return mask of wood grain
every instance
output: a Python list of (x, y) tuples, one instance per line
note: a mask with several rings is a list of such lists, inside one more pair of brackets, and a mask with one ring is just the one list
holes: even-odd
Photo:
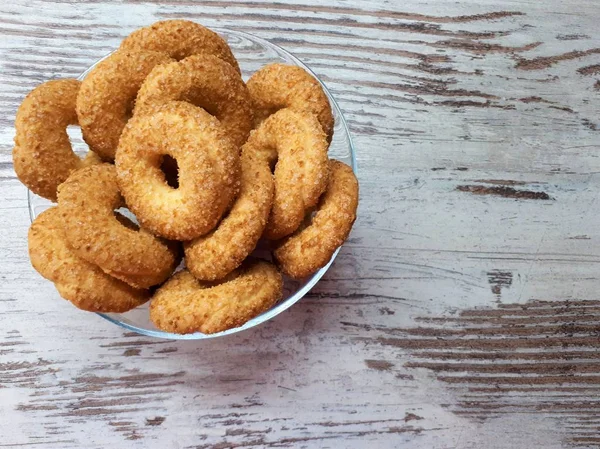
[[(0, 4), (0, 231), (0, 277), (0, 447), (88, 448), (123, 447), (222, 448), (236, 447), (553, 448), (600, 447), (599, 391), (600, 304), (597, 292), (600, 265), (599, 174), (600, 11), (596, 3), (583, 0), (532, 2), (517, 0), (370, 2), (346, 1), (163, 1), (159, 3), (127, 1), (16, 0)], [(154, 340), (123, 331), (96, 316), (75, 310), (29, 267), (26, 244), (29, 221), (25, 188), (16, 180), (11, 159), (14, 114), (24, 95), (43, 80), (76, 76), (115, 47), (130, 31), (159, 19), (183, 17), (208, 25), (251, 32), (289, 49), (313, 68), (332, 90), (348, 120), (358, 151), (361, 204), (355, 229), (332, 269), (307, 298), (264, 326), (233, 336), (206, 342), (178, 342)]]

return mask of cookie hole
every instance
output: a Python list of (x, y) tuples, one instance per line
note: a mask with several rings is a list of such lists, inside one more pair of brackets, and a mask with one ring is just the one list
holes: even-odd
[(181, 100), (186, 101), (192, 104), (197, 107), (204, 109), (207, 113), (215, 117), (217, 117), (219, 109), (218, 109), (217, 105), (208, 102), (204, 96), (193, 94), (186, 98), (181, 98)]
[(165, 180), (170, 187), (176, 189), (179, 187), (179, 169), (178, 164), (176, 159), (168, 155), (163, 155), (161, 161), (160, 168), (163, 173)]
[(128, 102), (128, 103), (125, 110), (125, 120), (128, 121), (130, 120), (133, 115), (133, 113), (135, 105), (135, 98)]
[(81, 129), (78, 125), (69, 125), (66, 129), (67, 134), (69, 138), (73, 151), (81, 158), (85, 156), (88, 151), (88, 147), (83, 139)]
[(121, 224), (127, 228), (135, 231), (139, 230), (139, 226), (136, 218), (131, 211), (125, 208), (121, 208), (114, 211), (114, 216)]
[(272, 159), (269, 162), (270, 169), (272, 174), (274, 174), (277, 163), (278, 162), (278, 158), (276, 157)]
[(309, 209), (306, 213), (303, 221), (299, 227), (296, 232), (299, 232), (305, 229), (312, 224), (314, 218), (317, 212), (318, 208), (318, 205), (317, 207)]

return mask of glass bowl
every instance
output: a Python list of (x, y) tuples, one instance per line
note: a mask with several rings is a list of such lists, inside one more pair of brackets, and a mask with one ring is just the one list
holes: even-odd
[[(157, 330), (149, 319), (148, 303), (126, 313), (98, 313), (101, 317), (128, 330), (148, 336), (169, 339), (187, 340), (215, 338), (236, 333), (256, 326), (274, 317), (290, 307), (304, 296), (325, 274), (338, 254), (339, 248), (333, 255), (328, 264), (310, 277), (301, 281), (295, 281), (286, 278), (283, 299), (269, 310), (250, 320), (241, 326), (213, 334), (194, 333), (181, 335)], [(215, 29), (229, 44), (239, 63), (245, 81), (257, 70), (268, 63), (284, 63), (300, 66), (318, 79), (314, 72), (293, 55), (284, 49), (265, 40), (247, 33), (225, 29)], [(338, 105), (325, 85), (319, 79), (330, 101), (335, 121), (334, 133), (329, 152), (329, 156), (349, 164), (356, 173), (356, 163), (355, 152), (346, 122)], [(51, 202), (28, 191), (28, 198), (31, 221), (44, 210), (52, 206)], [(74, 149), (77, 153), (84, 154), (88, 150), (72, 136)], [(79, 76), (79, 80), (83, 79), (95, 64)]]

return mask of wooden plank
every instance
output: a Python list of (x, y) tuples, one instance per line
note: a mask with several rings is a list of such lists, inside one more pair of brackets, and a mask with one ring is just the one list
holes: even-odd
[[(519, 0), (369, 2), (347, 1), (184, 1), (142, 2), (16, 0), (0, 4), (0, 182), (3, 194), (0, 206), (0, 435), (0, 447), (177, 447), (181, 448), (270, 447), (552, 448), (598, 447), (598, 357), (600, 228), (596, 212), (600, 180), (598, 99), (600, 82), (600, 39), (596, 31), (600, 13), (595, 3), (583, 0), (534, 2)], [(45, 79), (74, 77), (114, 48), (131, 30), (163, 18), (190, 18), (211, 27), (226, 27), (257, 34), (289, 49), (313, 68), (332, 90), (348, 120), (358, 151), (361, 203), (355, 230), (329, 273), (305, 299), (264, 326), (234, 336), (206, 342), (179, 342), (155, 340), (123, 331), (96, 316), (76, 311), (33, 271), (27, 258), (26, 234), (29, 222), (25, 189), (14, 176), (11, 157), (14, 113), (25, 94)]]

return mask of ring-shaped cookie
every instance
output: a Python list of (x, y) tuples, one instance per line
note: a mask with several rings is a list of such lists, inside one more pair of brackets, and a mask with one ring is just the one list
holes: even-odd
[(150, 305), (150, 319), (160, 330), (182, 334), (197, 332), (211, 334), (239, 326), (273, 306), (282, 296), (283, 282), (281, 274), (272, 264), (264, 261), (249, 261), (228, 277), (226, 281), (217, 285), (199, 282), (187, 269), (177, 273), (156, 291)]
[(118, 50), (96, 65), (83, 81), (77, 99), (76, 109), (83, 137), (92, 150), (108, 161), (113, 161), (120, 136), (127, 122), (131, 116), (139, 88), (146, 77), (157, 65), (174, 61), (164, 53), (144, 50)]
[(269, 117), (252, 133), (244, 147), (244, 151), (259, 154), (264, 153), (271, 164), (276, 164), (274, 172), (275, 184), (275, 195), (268, 223), (264, 234), (266, 238), (276, 240), (292, 233), (300, 226), (308, 210), (316, 205), (327, 186), (329, 173), (328, 146), (325, 135), (315, 116), (311, 114), (298, 112), (288, 109), (282, 109)]
[(122, 41), (120, 48), (125, 49), (143, 49), (166, 53), (173, 59), (180, 60), (195, 54), (211, 54), (223, 60), (229, 64), (240, 74), (240, 70), (237, 61), (226, 41), (210, 29), (191, 21), (175, 19), (160, 21), (133, 32)]
[(278, 110), (288, 108), (301, 112), (308, 112), (316, 115), (329, 141), (331, 141), (334, 125), (334, 120), (330, 103), (320, 83), (301, 67), (277, 63), (264, 66), (252, 75), (247, 84), (255, 109), (255, 121), (259, 123)]
[[(170, 102), (158, 108), (154, 113), (147, 115), (134, 115), (127, 125), (120, 139), (115, 161), (119, 185), (126, 202), (143, 227), (155, 234), (173, 240), (190, 240), (205, 234), (216, 226), (239, 187), (239, 150), (227, 136), (219, 121), (200, 108), (184, 102)], [(160, 167), (164, 154), (176, 159), (179, 168), (177, 188), (170, 188)]]
[(82, 159), (74, 153), (67, 132), (67, 125), (77, 125), (76, 100), (80, 86), (80, 81), (73, 79), (46, 81), (28, 94), (18, 109), (15, 120), (15, 146), (12, 153), (14, 169), (19, 179), (33, 192), (52, 201), (56, 201), (56, 189), (74, 170), (100, 162), (95, 154), (90, 152), (86, 158)]
[(240, 266), (244, 259), (252, 253), (264, 231), (272, 205), (274, 192), (274, 180), (270, 169), (269, 160), (266, 153), (256, 153), (242, 149), (241, 160), (241, 172), (240, 191), (231, 209), (214, 231), (184, 244), (186, 264), (187, 268), (197, 279), (210, 281), (224, 278), (229, 273)]
[(123, 222), (124, 218), (116, 216), (114, 211), (123, 206), (124, 202), (119, 190), (115, 167), (109, 164), (100, 164), (76, 171), (59, 187), (58, 202), (59, 211), (62, 215), (66, 237), (70, 246), (78, 256), (98, 266), (108, 274), (125, 282), (136, 288), (147, 288), (161, 283), (167, 279), (179, 262), (180, 247), (176, 242), (167, 242), (142, 229), (138, 229)]
[(43, 277), (53, 282), (62, 297), (68, 300), (77, 307), (87, 311), (107, 313), (122, 313), (141, 305), (149, 299), (150, 295), (148, 290), (138, 290), (125, 283), (106, 274), (98, 267), (77, 256), (70, 248), (67, 243), (63, 227), (63, 217), (57, 207), (52, 207), (39, 215), (32, 224), (29, 230), (28, 237), (29, 253), (32, 265)]
[(211, 55), (194, 55), (180, 61), (157, 67), (150, 73), (140, 89), (136, 102), (134, 114), (145, 114), (168, 101), (185, 101), (202, 108), (218, 119), (226, 130), (228, 135), (239, 148), (245, 143), (253, 126), (253, 112), (252, 105), (248, 91), (243, 81), (239, 75), (230, 65)]
[(327, 264), (335, 251), (347, 239), (356, 217), (356, 212), (358, 205), (358, 182), (355, 175), (350, 167), (340, 161), (330, 160), (331, 172), (328, 187), (309, 225), (281, 242), (274, 252), (275, 257), (284, 274), (296, 279), (300, 279), (310, 275)]

